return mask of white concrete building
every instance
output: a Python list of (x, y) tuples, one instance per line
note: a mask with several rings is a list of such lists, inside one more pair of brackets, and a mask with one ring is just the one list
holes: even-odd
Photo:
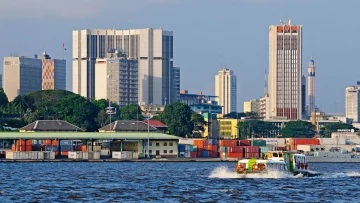
[(41, 90), (42, 88), (42, 61), (36, 57), (34, 58), (29, 58), (22, 56), (18, 57), (4, 57), (4, 64), (3, 68), (4, 84), (3, 83), (4, 90), (7, 96), (9, 101), (13, 101), (17, 95), (22, 95)]
[(302, 118), (301, 78), (302, 74), (302, 25), (292, 25), (291, 19), (285, 23), (281, 23), (280, 25), (271, 25), (269, 28), (269, 71), (268, 88), (270, 99), (270, 117), (277, 117), (275, 116), (286, 117), (290, 120), (297, 120)]
[(360, 86), (350, 86), (352, 87), (347, 87), (345, 91), (346, 96), (345, 101), (346, 104), (345, 109), (346, 113), (346, 117), (353, 120), (353, 122), (359, 122), (360, 114), (360, 107), (359, 109), (360, 103)]
[(270, 119), (270, 99), (268, 95), (265, 95), (264, 97), (259, 100), (260, 101), (259, 108), (259, 116), (264, 119)]
[(121, 107), (131, 104), (138, 104), (138, 61), (135, 59), (128, 59), (123, 55), (117, 51), (114, 50), (109, 53), (105, 59), (97, 59), (95, 66), (95, 83), (97, 84), (95, 87), (95, 99), (109, 99), (113, 102), (117, 103)]
[(244, 112), (246, 113), (250, 112), (254, 112), (259, 113), (260, 109), (260, 100), (256, 99), (251, 99), (253, 100), (245, 101), (244, 102)]
[(122, 49), (128, 59), (138, 59), (138, 66), (139, 70), (138, 77), (138, 94), (139, 102), (145, 103), (160, 104), (170, 103), (173, 101), (172, 92), (172, 84), (173, 50), (173, 32), (160, 29), (145, 28), (141, 29), (119, 30), (109, 29), (76, 30), (72, 32), (73, 42), (73, 92), (89, 98), (95, 98), (95, 88), (96, 84), (95, 77), (95, 67), (96, 59), (105, 57), (108, 49)]
[(308, 96), (309, 102), (308, 111), (308, 115), (311, 115), (311, 111), (312, 113), (315, 109), (315, 65), (314, 67), (315, 62), (314, 62), (313, 58), (311, 58), (309, 63), (308, 72)]
[(237, 90), (236, 77), (231, 70), (230, 70), (226, 68), (224, 69), (219, 71), (217, 76), (216, 74), (215, 79), (215, 96), (217, 96), (216, 100), (220, 106), (223, 106), (222, 113), (223, 114), (227, 114), (232, 112), (236, 112), (237, 98)]

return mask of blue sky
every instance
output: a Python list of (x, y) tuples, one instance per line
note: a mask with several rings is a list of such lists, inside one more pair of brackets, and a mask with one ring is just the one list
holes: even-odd
[[(30, 56), (36, 53), (41, 54), (44, 49), (54, 58), (60, 58), (64, 57), (67, 61), (67, 88), (71, 89), (71, 31), (75, 29), (108, 28), (122, 29), (151, 27), (156, 28), (162, 27), (167, 30), (174, 31), (174, 65), (181, 67), (181, 89), (187, 89), (191, 92), (201, 91), (207, 94), (214, 94), (214, 77), (220, 67), (220, 55), (222, 55), (223, 63), (237, 75), (238, 85), (238, 111), (243, 110), (243, 101), (255, 98), (259, 98), (263, 95), (264, 83), (264, 72), (268, 67), (268, 27), (272, 24), (279, 24), (279, 20), (285, 20), (291, 17), (294, 23), (303, 25), (303, 73), (306, 73), (310, 56), (314, 57), (316, 68), (316, 104), (327, 112), (344, 112), (345, 87), (356, 83), (360, 75), (360, 38), (359, 17), (360, 1), (356, 0), (341, 1), (337, 0), (223, 0), (103, 0), (61, 0), (56, 1), (44, 0), (0, 0), (0, 57), (8, 56), (13, 52), (17, 52), (21, 55)], [(62, 47), (63, 41), (68, 50), (63, 54)]]

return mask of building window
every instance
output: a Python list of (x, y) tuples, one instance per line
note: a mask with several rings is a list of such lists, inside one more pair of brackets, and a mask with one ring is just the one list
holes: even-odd
[(163, 153), (166, 154), (167, 154), (167, 150), (163, 150)]
[(152, 154), (152, 150), (149, 150), (149, 154)]
[(161, 145), (158, 143), (156, 143), (156, 147), (159, 147)]
[(170, 154), (173, 154), (173, 150), (170, 150)]
[(166, 143), (165, 141), (163, 146), (167, 146), (167, 141)]
[(169, 142), (169, 146), (173, 146), (173, 142)]
[(152, 146), (152, 142), (149, 142), (149, 146)]

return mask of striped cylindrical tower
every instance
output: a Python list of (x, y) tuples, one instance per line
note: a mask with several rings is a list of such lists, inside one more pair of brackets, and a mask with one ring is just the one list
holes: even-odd
[(312, 57), (311, 58), (309, 63), (308, 72), (308, 97), (309, 101), (308, 112), (309, 117), (311, 114), (315, 109), (315, 67), (314, 65), (315, 63)]

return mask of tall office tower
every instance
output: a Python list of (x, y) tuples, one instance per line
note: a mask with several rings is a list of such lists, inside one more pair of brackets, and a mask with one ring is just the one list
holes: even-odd
[(315, 109), (315, 65), (314, 67), (315, 62), (314, 62), (313, 58), (311, 58), (309, 63), (308, 72), (308, 94), (309, 104), (308, 111), (308, 115), (312, 115), (311, 114)]
[(66, 60), (56, 59), (51, 59), (51, 58), (45, 51), (42, 56), (42, 90), (57, 89), (66, 90)]
[[(180, 68), (178, 67), (173, 67), (173, 72), (172, 70), (173, 76), (172, 74), (173, 88), (173, 97), (172, 95), (173, 101), (180, 101)], [(166, 102), (165, 104), (167, 104)]]
[(95, 29), (91, 30), (76, 30), (72, 32), (73, 42), (73, 92), (89, 98), (95, 98), (95, 67), (96, 59), (106, 57), (107, 50), (112, 49), (122, 49), (127, 58), (132, 59), (137, 59), (139, 71), (138, 75), (139, 83), (138, 94), (139, 102), (149, 104), (159, 104), (170, 103), (173, 101), (172, 94), (172, 82), (173, 52), (173, 32), (161, 29), (144, 28), (146, 29), (114, 30)]
[(304, 75), (302, 75), (301, 80), (301, 103), (302, 113), (302, 117), (306, 116), (306, 76)]
[(23, 56), (17, 57), (4, 57), (4, 67), (3, 71), (4, 77), (4, 90), (7, 96), (9, 101), (13, 101), (16, 96), (22, 95), (41, 90), (42, 88), (42, 61), (35, 56), (34, 58), (28, 58)]
[(131, 104), (138, 104), (138, 61), (135, 59), (127, 59), (125, 54), (122, 54), (121, 51), (110, 50), (105, 59), (96, 59), (95, 70), (95, 99), (108, 99), (111, 101), (117, 103), (121, 107)]
[(271, 25), (269, 29), (269, 84), (270, 108), (271, 117), (285, 117), (290, 120), (297, 120), (302, 118), (301, 93), (302, 60), (302, 25), (292, 25), (291, 19), (286, 22), (279, 25)]
[(346, 96), (345, 100), (346, 104), (345, 109), (346, 107), (346, 117), (352, 119), (354, 123), (355, 122), (359, 122), (360, 116), (360, 110), (359, 106), (360, 102), (360, 87), (358, 86), (349, 86), (351, 87), (347, 87), (345, 91), (346, 91)]
[(236, 76), (232, 74), (234, 72), (226, 68), (224, 69), (219, 71), (217, 76), (216, 74), (215, 79), (215, 96), (217, 96), (216, 100), (221, 107), (222, 105), (222, 114), (227, 114), (232, 112), (236, 112), (237, 98)]

